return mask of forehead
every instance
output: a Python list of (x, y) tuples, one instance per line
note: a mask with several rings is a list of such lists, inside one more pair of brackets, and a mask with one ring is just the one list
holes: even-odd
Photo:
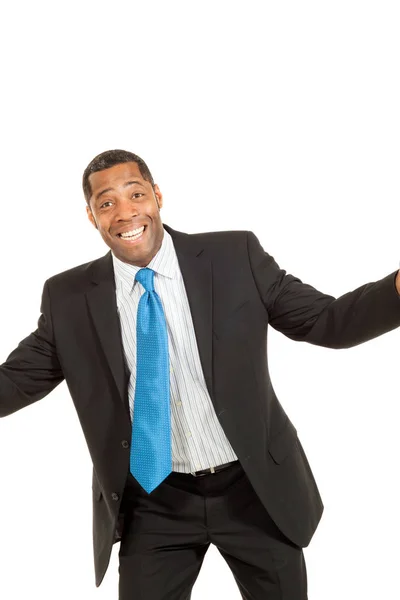
[(111, 188), (115, 189), (123, 186), (128, 181), (133, 180), (139, 180), (145, 184), (146, 183), (141, 174), (137, 163), (133, 162), (126, 162), (128, 163), (119, 164), (104, 170), (93, 173), (89, 176), (89, 182), (91, 187), (92, 195), (94, 196), (102, 191), (102, 189)]

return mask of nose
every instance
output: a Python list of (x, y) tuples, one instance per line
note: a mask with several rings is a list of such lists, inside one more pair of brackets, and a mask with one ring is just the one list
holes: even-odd
[(134, 201), (132, 200), (128, 201), (124, 200), (119, 202), (117, 206), (116, 217), (117, 221), (128, 221), (137, 216), (139, 213)]

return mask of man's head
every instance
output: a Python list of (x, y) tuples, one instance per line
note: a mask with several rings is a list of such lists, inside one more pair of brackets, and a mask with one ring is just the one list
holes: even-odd
[[(159, 211), (162, 206), (162, 195), (145, 162), (135, 154), (122, 150), (110, 150), (97, 155), (85, 169), (82, 182), (83, 190), (87, 204), (87, 213), (90, 221), (98, 230), (106, 244), (110, 247), (116, 257), (125, 262), (142, 267), (147, 266), (161, 246), (164, 231)], [(120, 235), (144, 227), (144, 230), (137, 239)]]

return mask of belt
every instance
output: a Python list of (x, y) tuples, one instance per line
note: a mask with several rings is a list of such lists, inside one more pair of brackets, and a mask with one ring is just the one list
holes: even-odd
[(202, 470), (194, 472), (190, 472), (190, 474), (196, 477), (218, 472), (227, 468), (239, 462), (237, 459), (236, 461), (232, 461), (224, 464), (215, 466)]

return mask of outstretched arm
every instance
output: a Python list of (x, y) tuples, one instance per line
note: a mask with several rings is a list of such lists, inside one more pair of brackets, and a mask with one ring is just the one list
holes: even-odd
[(20, 342), (17, 347), (0, 367), (0, 416), (4, 417), (41, 399), (56, 387), (64, 378), (58, 358), (53, 335), (49, 290), (47, 281), (43, 289), (41, 308), (41, 313), (36, 330)]
[(249, 259), (254, 279), (260, 295), (268, 313), (270, 325), (291, 339), (334, 349), (350, 348), (379, 336), (400, 326), (400, 298), (399, 291), (400, 283), (399, 274), (394, 272), (375, 282), (365, 284), (337, 298), (323, 293), (280, 268), (272, 256), (265, 252), (254, 232), (248, 232), (247, 239)]

